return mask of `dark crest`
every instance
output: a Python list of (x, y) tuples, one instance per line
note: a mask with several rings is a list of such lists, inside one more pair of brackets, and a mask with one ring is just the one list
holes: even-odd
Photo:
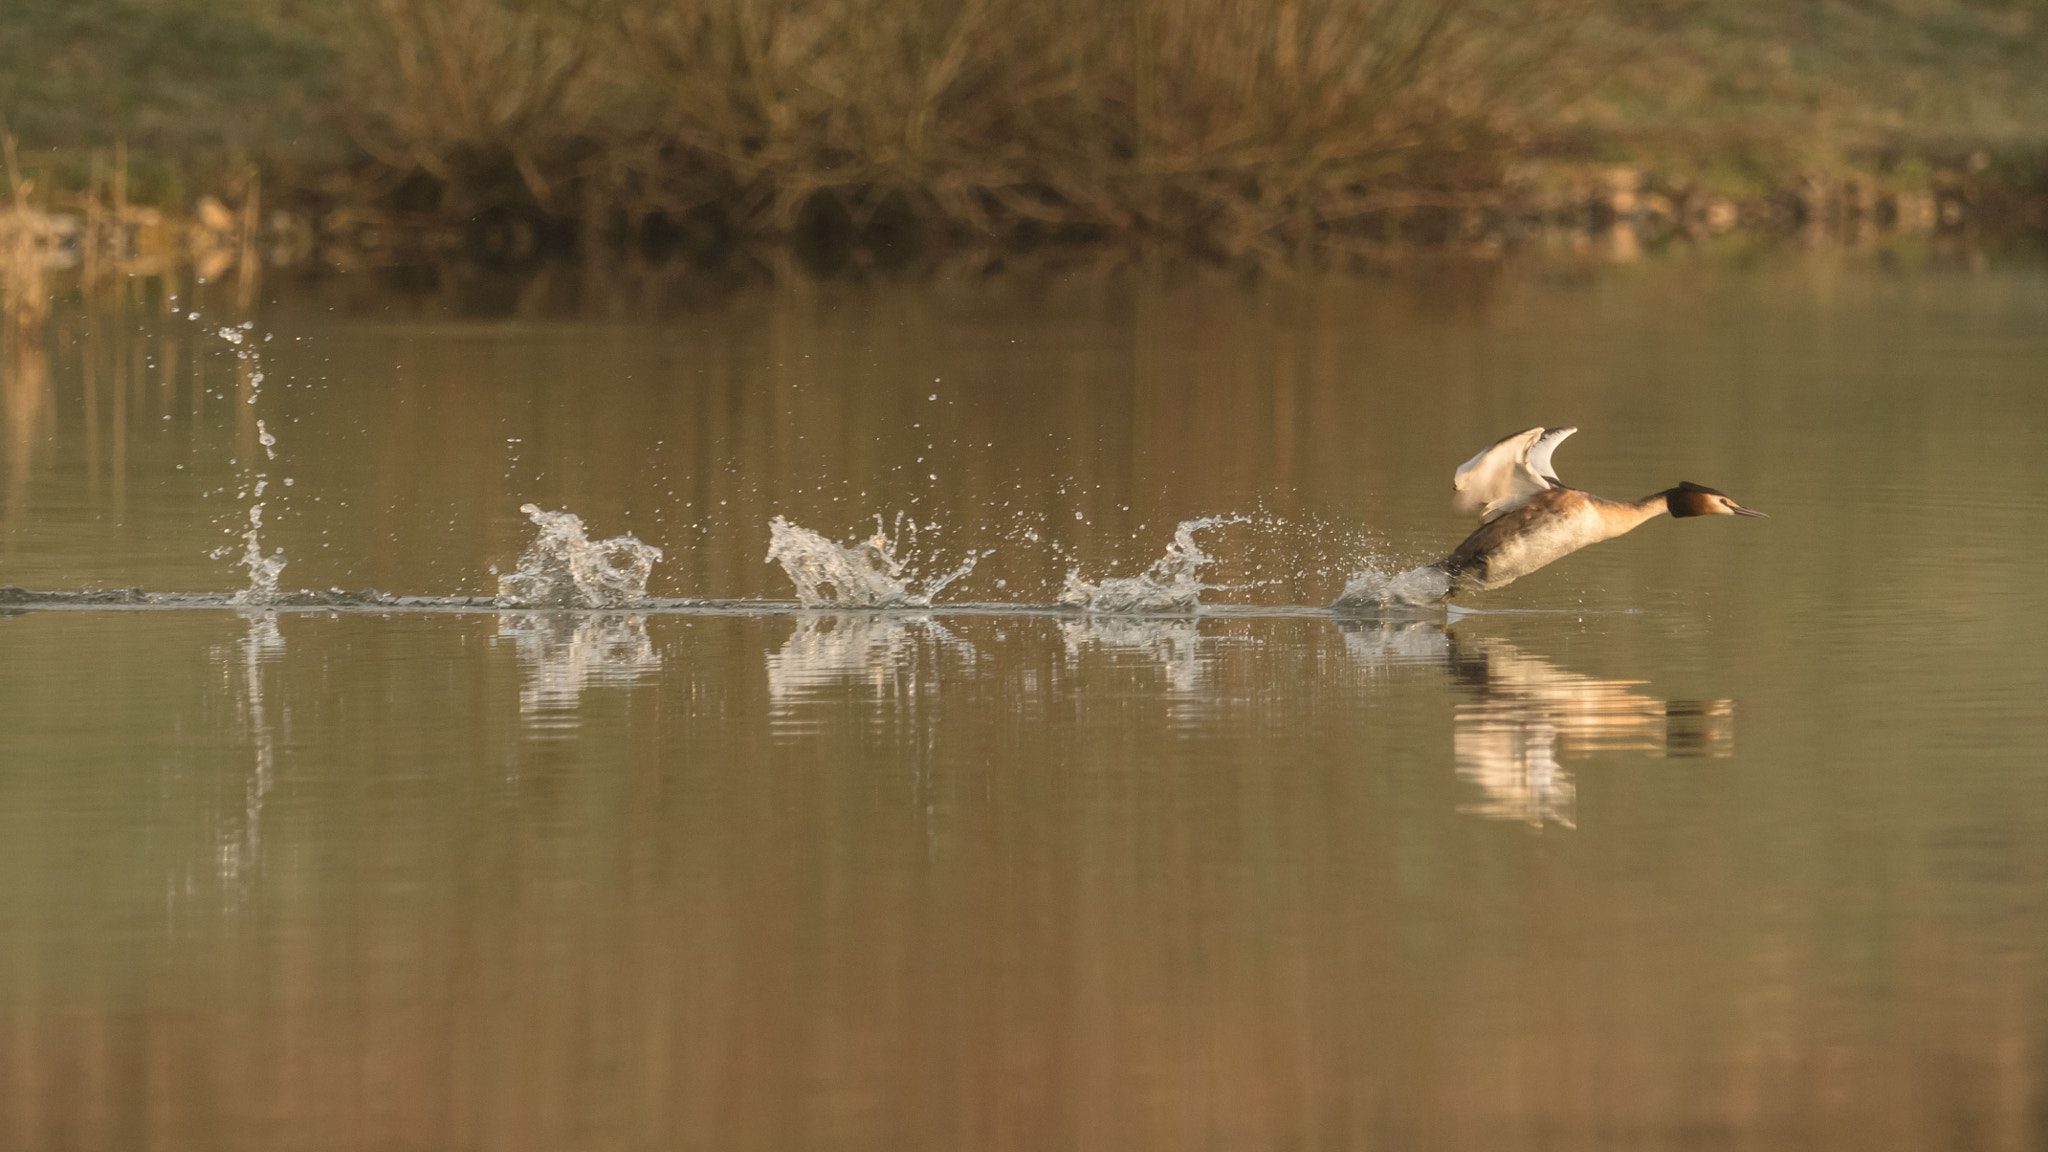
[(1678, 518), (1713, 514), (1713, 507), (1708, 497), (1720, 496), (1725, 498), (1725, 494), (1709, 487), (1682, 481), (1678, 487), (1666, 492), (1667, 509), (1674, 518)]

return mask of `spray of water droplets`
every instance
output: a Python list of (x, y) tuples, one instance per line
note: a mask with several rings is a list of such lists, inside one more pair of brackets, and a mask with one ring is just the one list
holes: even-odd
[(499, 579), (497, 593), (498, 604), (508, 607), (617, 608), (643, 602), (653, 565), (662, 559), (663, 551), (628, 534), (591, 542), (579, 517), (571, 513), (547, 511), (531, 503), (520, 508), (539, 528), (535, 539), (521, 555), (518, 570)]
[(1352, 576), (1331, 608), (1338, 611), (1357, 612), (1427, 608), (1442, 603), (1449, 591), (1449, 579), (1442, 567), (1432, 564), (1389, 574), (1370, 567)]
[(1059, 603), (1097, 613), (1185, 613), (1197, 610), (1201, 592), (1210, 586), (1200, 581), (1201, 570), (1214, 559), (1196, 542), (1195, 532), (1216, 526), (1244, 522), (1244, 517), (1203, 517), (1179, 523), (1165, 553), (1140, 575), (1128, 577), (1107, 577), (1095, 583), (1082, 578), (1078, 568), (1069, 572)]
[[(232, 596), (233, 603), (255, 606), (275, 603), (280, 595), (280, 578), (288, 562), (281, 547), (266, 555), (262, 540), (265, 506), (264, 498), (271, 481), (269, 466), (277, 460), (277, 439), (261, 417), (255, 421), (257, 441), (264, 455), (261, 463), (252, 458), (243, 467), (239, 497), (249, 499), (244, 528), (237, 534), (243, 545), (235, 564), (248, 570), (250, 583)], [(237, 361), (244, 365), (243, 378), (246, 384), (245, 404), (255, 406), (261, 397), (266, 374), (251, 321), (215, 328), (209, 333), (230, 347)], [(214, 558), (223, 558), (235, 551), (231, 544), (213, 551)], [(188, 313), (188, 319), (197, 321), (198, 313)]]
[(818, 533), (776, 517), (770, 523), (770, 547), (765, 561), (779, 563), (794, 585), (799, 602), (808, 607), (846, 606), (855, 607), (929, 606), (946, 587), (969, 574), (983, 554), (970, 554), (958, 565), (934, 578), (921, 576), (922, 556), (918, 545), (919, 525), (901, 514), (896, 519), (896, 536), (892, 538), (879, 515), (874, 536), (857, 543), (841, 546)]

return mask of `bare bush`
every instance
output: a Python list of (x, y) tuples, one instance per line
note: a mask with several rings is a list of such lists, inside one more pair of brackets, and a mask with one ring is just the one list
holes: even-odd
[(881, 223), (958, 238), (1060, 235), (1164, 239), (1230, 253), (1299, 244), (1391, 208), (1465, 205), (1497, 188), (1523, 113), (1580, 16), (1572, 0), (682, 0), (356, 0), (340, 101), (356, 138), (392, 183), (425, 173), (469, 206), (515, 191), (544, 213), (711, 214), (739, 237), (787, 237), (823, 204), (856, 233)]

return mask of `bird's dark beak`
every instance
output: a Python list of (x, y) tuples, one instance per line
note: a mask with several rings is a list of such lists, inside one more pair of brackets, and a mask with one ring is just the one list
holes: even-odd
[(1767, 514), (1762, 512), (1740, 506), (1735, 504), (1731, 500), (1730, 507), (1732, 512), (1737, 515), (1742, 516), (1764, 518), (1768, 518)]

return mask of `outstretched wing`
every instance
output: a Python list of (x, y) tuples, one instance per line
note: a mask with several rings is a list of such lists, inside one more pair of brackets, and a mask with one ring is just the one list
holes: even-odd
[(1552, 429), (1536, 427), (1508, 436), (1478, 453), (1454, 473), (1455, 507), (1462, 512), (1478, 512), (1482, 523), (1488, 523), (1526, 502), (1538, 493), (1560, 485), (1550, 461), (1556, 445), (1576, 431), (1572, 426)]

